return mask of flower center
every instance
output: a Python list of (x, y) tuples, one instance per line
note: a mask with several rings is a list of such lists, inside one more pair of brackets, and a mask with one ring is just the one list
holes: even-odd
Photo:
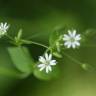
[(50, 61), (48, 60), (44, 63), (47, 65), (51, 64), (50, 63)]
[(75, 40), (72, 36), (70, 39), (70, 42), (74, 42)]

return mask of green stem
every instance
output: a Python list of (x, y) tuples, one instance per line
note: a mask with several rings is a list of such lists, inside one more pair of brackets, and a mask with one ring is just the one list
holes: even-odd
[(14, 40), (10, 35), (6, 34), (5, 35), (6, 37), (11, 40), (14, 41)]
[(74, 62), (81, 65), (82, 64), (84, 63), (82, 63), (71, 56), (65, 53), (64, 54), (64, 55)]
[(44, 53), (48, 53), (46, 52), (50, 51), (52, 55), (52, 51), (51, 47), (48, 47)]
[(43, 44), (37, 42), (25, 40), (22, 40), (22, 42), (24, 42), (26, 44), (33, 44), (41, 46), (47, 49), (49, 48), (49, 47)]
[(43, 44), (42, 44), (35, 42), (32, 41), (32, 44), (38, 45), (44, 47), (48, 49), (49, 47)]

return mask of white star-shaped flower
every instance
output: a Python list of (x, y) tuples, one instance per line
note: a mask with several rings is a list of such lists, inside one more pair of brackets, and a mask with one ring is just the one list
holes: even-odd
[(55, 66), (57, 62), (55, 61), (57, 60), (52, 60), (52, 54), (49, 54), (49, 56), (46, 52), (44, 56), (45, 57), (41, 56), (39, 58), (40, 65), (39, 63), (38, 68), (40, 68), (40, 72), (41, 71), (45, 69), (47, 74), (49, 72), (52, 71), (52, 66)]
[(70, 47), (75, 48), (79, 46), (80, 46), (81, 35), (80, 34), (76, 34), (76, 30), (70, 31), (72, 30), (68, 30), (68, 34), (64, 34), (63, 40), (65, 41), (64, 43), (64, 47), (65, 46), (68, 48), (72, 48)]
[(9, 27), (10, 26), (6, 23), (0, 23), (0, 37), (4, 35), (7, 31)]

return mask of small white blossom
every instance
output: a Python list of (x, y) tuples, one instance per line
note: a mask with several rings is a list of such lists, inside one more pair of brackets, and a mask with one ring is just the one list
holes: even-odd
[(81, 35), (80, 34), (76, 34), (76, 30), (70, 31), (72, 30), (68, 30), (68, 34), (64, 34), (63, 40), (65, 41), (64, 43), (64, 47), (65, 46), (68, 48), (72, 48), (70, 47), (75, 48), (77, 48), (75, 47), (80, 46)]
[(9, 27), (10, 26), (6, 23), (0, 23), (0, 37), (4, 35), (7, 31)]
[(57, 60), (52, 60), (52, 54), (49, 54), (49, 56), (46, 52), (44, 56), (45, 57), (41, 56), (39, 58), (40, 65), (39, 63), (38, 68), (40, 68), (40, 71), (44, 70), (45, 68), (46, 72), (47, 73), (49, 73), (47, 72), (52, 71), (52, 66), (55, 66), (57, 62), (55, 61)]

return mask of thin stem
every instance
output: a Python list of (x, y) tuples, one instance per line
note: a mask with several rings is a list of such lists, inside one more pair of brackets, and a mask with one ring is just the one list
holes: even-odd
[(14, 40), (10, 35), (6, 34), (5, 35), (6, 37), (11, 40), (14, 41)]
[(49, 47), (43, 44), (36, 42), (27, 40), (23, 40), (21, 41), (26, 43), (24, 44), (33, 44), (41, 46), (47, 49), (49, 48)]
[(32, 44), (38, 45), (44, 47), (48, 49), (49, 47), (43, 44), (31, 41)]
[(52, 52), (51, 47), (49, 47), (45, 45), (35, 42), (32, 41), (32, 45), (33, 44), (39, 45), (46, 48), (46, 50), (43, 55), (49, 51), (51, 51), (52, 54)]
[(51, 51), (52, 54), (52, 50), (50, 46), (48, 49), (47, 47), (47, 50), (43, 53), (48, 53), (46, 52)]
[(84, 64), (82, 63), (71, 56), (65, 53), (64, 54), (67, 58), (68, 56), (68, 58), (76, 63), (82, 65), (80, 64)]

